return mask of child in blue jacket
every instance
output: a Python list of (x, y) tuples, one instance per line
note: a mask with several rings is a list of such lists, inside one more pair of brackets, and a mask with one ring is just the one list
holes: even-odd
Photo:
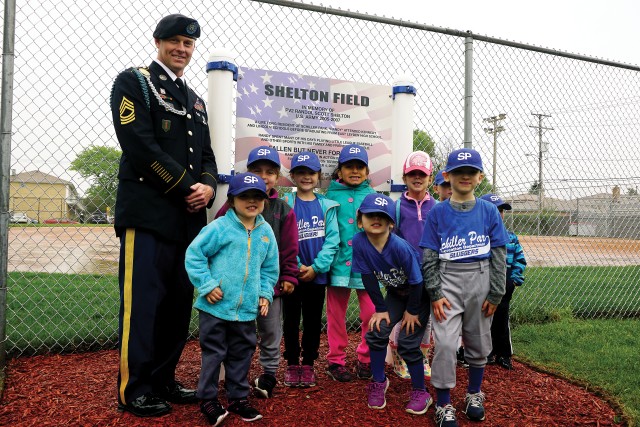
[(266, 186), (261, 178), (251, 173), (235, 175), (230, 183), (227, 195), (230, 208), (223, 216), (204, 227), (187, 249), (185, 263), (187, 272), (198, 293), (194, 306), (199, 312), (199, 335), (202, 354), (202, 363), (197, 395), (201, 402), (201, 410), (211, 424), (218, 426), (228, 414), (218, 400), (218, 384), (221, 363), (225, 364), (225, 386), (229, 403), (228, 410), (239, 415), (244, 421), (253, 421), (262, 418), (261, 414), (251, 406), (247, 399), (250, 389), (247, 377), (257, 341), (255, 321), (258, 315), (266, 316), (273, 297), (273, 289), (279, 276), (278, 249), (273, 231), (261, 215), (267, 199)]
[[(524, 271), (526, 267), (526, 261), (522, 247), (519, 242), (517, 235), (507, 229), (509, 240), (507, 244), (507, 257), (506, 292), (496, 310), (494, 314), (493, 321), (491, 327), (492, 345), (493, 349), (488, 358), (488, 363), (495, 363), (505, 369), (513, 369), (511, 358), (513, 353), (511, 339), (509, 315), (511, 299), (516, 286), (521, 286), (524, 282)], [(512, 209), (511, 205), (503, 201), (499, 196), (492, 194), (485, 194), (481, 198), (494, 204), (498, 209), (502, 218), (504, 219), (504, 211)]]

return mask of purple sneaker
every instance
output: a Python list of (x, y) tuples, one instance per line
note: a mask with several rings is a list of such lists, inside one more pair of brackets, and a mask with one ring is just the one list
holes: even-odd
[(285, 386), (292, 387), (299, 387), (301, 378), (301, 367), (298, 365), (289, 365), (286, 370), (284, 378), (284, 382)]
[(300, 373), (300, 387), (306, 388), (309, 387), (314, 387), (316, 384), (316, 378), (313, 366), (309, 365), (302, 365)]
[(424, 390), (412, 390), (409, 401), (408, 405), (406, 407), (406, 412), (416, 415), (420, 415), (426, 413), (429, 407), (433, 401), (428, 391)]
[(377, 382), (373, 381), (368, 384), (367, 389), (368, 397), (367, 399), (368, 403), (368, 407), (374, 409), (383, 409), (386, 405), (385, 394), (390, 383), (387, 377), (384, 382)]

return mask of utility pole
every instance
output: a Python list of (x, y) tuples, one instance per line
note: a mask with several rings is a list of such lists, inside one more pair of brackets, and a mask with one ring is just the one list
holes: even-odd
[(539, 186), (538, 192), (539, 202), (539, 210), (541, 214), (544, 207), (544, 195), (543, 172), (543, 155), (547, 150), (546, 144), (544, 144), (542, 140), (543, 130), (555, 130), (551, 127), (544, 127), (542, 124), (543, 118), (548, 118), (552, 115), (548, 115), (539, 113), (531, 113), (531, 115), (538, 117), (538, 126), (529, 125), (529, 127), (538, 129), (539, 151), (538, 149), (539, 176), (538, 180)]
[(492, 124), (492, 127), (484, 128), (484, 131), (489, 134), (493, 134), (493, 167), (492, 188), (493, 193), (497, 193), (497, 138), (498, 133), (504, 131), (504, 127), (498, 123), (506, 118), (506, 113), (500, 113), (499, 115), (490, 117), (484, 119), (484, 121)]

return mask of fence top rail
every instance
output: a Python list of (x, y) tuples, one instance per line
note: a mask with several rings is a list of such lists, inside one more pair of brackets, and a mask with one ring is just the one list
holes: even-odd
[(408, 21), (355, 12), (318, 5), (289, 0), (251, 0), (251, 1), (318, 12), (328, 14), (375, 22), (432, 32), (440, 33), (463, 38), (469, 37), (475, 40), (542, 53), (604, 65), (627, 69), (635, 71), (640, 71), (640, 66), (602, 59), (533, 45), (487, 36), (475, 34), (471, 31), (463, 31), (429, 25)]

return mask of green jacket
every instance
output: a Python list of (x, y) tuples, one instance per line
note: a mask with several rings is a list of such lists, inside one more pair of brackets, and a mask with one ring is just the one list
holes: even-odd
[(364, 289), (360, 274), (351, 272), (352, 249), (351, 244), (353, 236), (358, 232), (363, 230), (357, 227), (357, 210), (365, 196), (375, 192), (367, 179), (363, 183), (356, 187), (347, 186), (337, 181), (332, 181), (329, 186), (326, 197), (339, 203), (337, 214), (340, 238), (340, 245), (330, 270), (331, 282), (331, 286), (346, 287), (353, 289)]

